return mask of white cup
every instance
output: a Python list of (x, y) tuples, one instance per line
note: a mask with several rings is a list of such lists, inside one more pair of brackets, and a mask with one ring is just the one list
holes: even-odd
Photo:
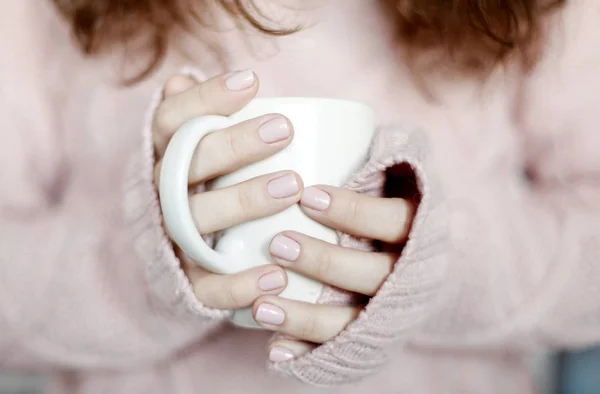
[[(225, 188), (258, 176), (283, 170), (294, 170), (301, 176), (306, 186), (318, 184), (342, 186), (365, 160), (374, 132), (374, 116), (370, 107), (356, 102), (321, 98), (266, 98), (254, 100), (240, 111), (228, 117), (216, 116), (205, 116), (187, 122), (174, 135), (167, 148), (163, 160), (159, 190), (165, 225), (174, 241), (188, 257), (204, 268), (215, 273), (228, 274), (239, 272), (252, 267), (273, 263), (268, 251), (271, 240), (277, 234), (286, 230), (296, 231), (332, 243), (337, 243), (338, 239), (336, 231), (321, 225), (308, 217), (295, 205), (278, 214), (239, 225), (225, 230), (218, 234), (214, 250), (207, 245), (197, 230), (191, 215), (188, 199), (188, 174), (193, 155), (198, 144), (205, 135), (213, 131), (229, 127), (242, 121), (268, 114), (282, 114), (290, 120), (294, 128), (294, 138), (290, 145), (275, 155), (218, 178), (206, 185), (208, 190)], [(324, 284), (287, 270), (288, 284), (281, 297), (312, 303), (318, 302)], [(234, 311), (232, 322), (238, 326), (258, 328), (250, 308)]]

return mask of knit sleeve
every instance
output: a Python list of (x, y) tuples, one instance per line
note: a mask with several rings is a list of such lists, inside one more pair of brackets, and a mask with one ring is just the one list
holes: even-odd
[[(93, 179), (106, 179), (109, 172), (92, 160), (78, 159), (68, 148), (65, 128), (60, 121), (61, 101), (54, 99), (39, 69), (44, 64), (34, 57), (37, 51), (14, 51), (14, 63), (0, 63), (0, 106), (7, 110), (0, 118), (0, 137), (2, 141), (0, 197), (0, 364), (6, 368), (44, 368), (76, 370), (98, 368), (122, 369), (142, 366), (165, 360), (218, 328), (230, 312), (207, 308), (197, 300), (161, 224), (161, 213), (153, 177), (155, 163), (151, 127), (153, 114), (161, 99), (161, 88), (156, 93), (144, 127), (142, 115), (131, 148), (117, 163), (127, 163), (99, 188)], [(112, 148), (122, 142), (117, 137), (106, 144)]]
[[(373, 145), (370, 158), (363, 168), (345, 186), (352, 190), (373, 195), (383, 195), (386, 178), (386, 170), (397, 165), (408, 165), (415, 177), (420, 200), (408, 241), (391, 274), (355, 321), (349, 324), (338, 336), (318, 347), (310, 353), (295, 360), (281, 363), (270, 363), (270, 369), (286, 376), (291, 376), (309, 384), (328, 386), (356, 381), (375, 372), (384, 364), (393, 344), (406, 341), (434, 311), (445, 270), (448, 239), (446, 216), (442, 192), (436, 180), (429, 154), (428, 144), (424, 134), (416, 129), (403, 127), (380, 130)], [(348, 302), (349, 295), (328, 287), (325, 292), (323, 302)], [(366, 241), (342, 234), (341, 244), (347, 247), (364, 249), (368, 248)]]

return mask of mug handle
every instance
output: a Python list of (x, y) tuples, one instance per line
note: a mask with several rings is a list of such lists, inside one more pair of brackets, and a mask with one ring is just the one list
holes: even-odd
[(186, 123), (175, 132), (168, 145), (163, 158), (159, 188), (160, 202), (165, 225), (172, 239), (189, 258), (209, 271), (219, 274), (230, 274), (238, 272), (245, 268), (241, 263), (220, 254), (210, 247), (199, 233), (193, 220), (189, 204), (188, 181), (190, 167), (196, 147), (204, 137), (211, 132), (232, 126), (236, 123), (230, 118), (222, 116), (211, 115), (197, 118)]

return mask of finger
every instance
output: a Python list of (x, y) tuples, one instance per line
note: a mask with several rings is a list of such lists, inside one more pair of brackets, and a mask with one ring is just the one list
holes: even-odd
[(284, 148), (291, 142), (293, 135), (293, 128), (288, 119), (280, 115), (266, 115), (257, 118), (242, 122), (231, 127), (208, 134), (199, 144), (191, 164), (189, 176), (190, 183), (198, 183), (232, 171), (270, 156)]
[(198, 84), (195, 80), (187, 76), (181, 75), (175, 75), (170, 77), (165, 85), (163, 90), (163, 94), (164, 98), (165, 98), (179, 94), (193, 87)]
[(285, 287), (287, 283), (287, 277), (284, 270), (279, 267), (272, 265), (266, 265), (247, 270), (240, 273), (228, 275), (206, 274), (201, 274), (197, 277), (189, 278), (197, 298), (202, 304), (210, 308), (221, 309), (237, 309), (250, 306), (254, 301), (262, 295), (269, 294), (275, 295), (280, 293)]
[(194, 195), (190, 199), (190, 207), (195, 224), (201, 234), (207, 234), (237, 225), (252, 220), (275, 214), (297, 203), (300, 198), (302, 187), (302, 180), (297, 174), (289, 171), (276, 173), (258, 177), (231, 187), (215, 190)]
[(360, 311), (360, 307), (347, 306), (312, 304), (271, 296), (260, 297), (254, 304), (253, 311), (255, 320), (264, 328), (291, 336), (300, 340), (316, 343), (322, 343), (334, 337), (340, 332), (352, 321), (357, 317)]
[(182, 92), (166, 98), (156, 111), (153, 124), (153, 133), (156, 153), (160, 158), (164, 153), (167, 143), (176, 130), (189, 120), (206, 114), (219, 115), (229, 115), (243, 108), (255, 95), (258, 89), (258, 81), (253, 71), (243, 71), (219, 76), (208, 80)]
[(179, 258), (181, 267), (185, 274), (191, 284), (195, 283), (202, 278), (208, 275), (215, 275), (201, 266), (195, 263), (184, 253), (181, 250), (175, 243), (173, 247), (178, 258)]
[[(293, 127), (287, 118), (281, 115), (271, 114), (239, 123), (231, 127), (208, 134), (199, 144), (193, 157), (188, 178), (190, 184), (194, 185), (230, 172), (270, 156), (288, 146), (293, 138)], [(154, 181), (157, 187), (160, 183), (160, 173), (162, 165), (162, 158), (155, 164)]]
[(298, 358), (310, 352), (315, 349), (317, 345), (307, 342), (288, 339), (277, 339), (270, 344), (269, 349), (269, 359), (273, 362), (283, 362)]
[(394, 244), (405, 242), (408, 236), (414, 215), (415, 209), (412, 202), (398, 198), (379, 198), (357, 193), (341, 188), (320, 185), (316, 187), (311, 187), (304, 190), (301, 205), (305, 213), (317, 221), (327, 226), (355, 236), (368, 238)]
[(275, 262), (287, 268), (333, 286), (361, 294), (370, 296), (374, 295), (392, 270), (397, 257), (392, 254), (364, 252), (338, 246), (294, 232), (285, 232), (274, 237), (269, 247), (270, 253)]

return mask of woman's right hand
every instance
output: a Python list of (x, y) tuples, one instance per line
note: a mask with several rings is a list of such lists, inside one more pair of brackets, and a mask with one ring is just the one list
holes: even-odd
[[(186, 76), (173, 76), (165, 85), (163, 101), (155, 113), (153, 132), (156, 159), (155, 184), (158, 188), (162, 157), (170, 139), (177, 129), (191, 119), (205, 115), (221, 115), (226, 116), (238, 111), (254, 98), (258, 90), (258, 81), (255, 74), (249, 70), (236, 73), (221, 75), (200, 84)], [(189, 201), (194, 221), (200, 234), (205, 235), (251, 220), (275, 214), (297, 203), (300, 199), (303, 185), (299, 175), (289, 171), (282, 171), (253, 179), (228, 188), (191, 195)], [(272, 155), (287, 146), (293, 138), (293, 129), (289, 120), (280, 115), (272, 114), (249, 120), (225, 129), (209, 133), (198, 145), (190, 168), (189, 179), (191, 188), (211, 179)], [(279, 294), (287, 285), (287, 278), (282, 268), (276, 265), (268, 265), (254, 268), (233, 275), (221, 275), (208, 272), (184, 256), (174, 244), (185, 272), (199, 301), (207, 307), (219, 309), (237, 309), (251, 306), (259, 296)]]

